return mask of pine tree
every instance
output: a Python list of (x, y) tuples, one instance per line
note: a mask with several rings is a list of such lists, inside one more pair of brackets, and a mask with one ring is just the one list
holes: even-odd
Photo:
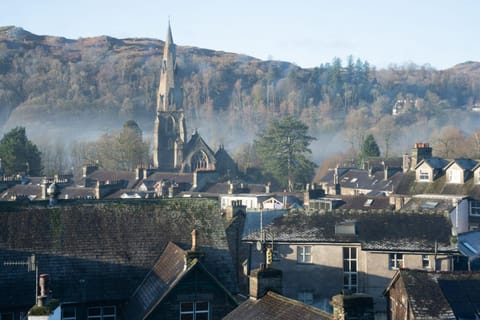
[(316, 166), (306, 155), (311, 152), (309, 145), (315, 138), (308, 135), (308, 126), (291, 116), (272, 122), (267, 129), (257, 135), (255, 142), (255, 148), (264, 171), (270, 175), (283, 186), (288, 188), (289, 191), (293, 191), (295, 182), (307, 183), (313, 175)]

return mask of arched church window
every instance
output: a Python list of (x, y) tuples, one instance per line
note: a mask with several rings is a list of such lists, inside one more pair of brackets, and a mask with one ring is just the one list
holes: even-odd
[(166, 127), (166, 132), (167, 134), (171, 134), (174, 133), (175, 123), (175, 119), (173, 117), (169, 117), (167, 120)]
[(192, 156), (191, 161), (191, 171), (193, 172), (197, 170), (198, 169), (207, 169), (209, 164), (208, 158), (204, 151), (198, 151)]

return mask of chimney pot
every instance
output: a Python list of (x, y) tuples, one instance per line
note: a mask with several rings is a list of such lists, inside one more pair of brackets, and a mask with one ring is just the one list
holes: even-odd
[(41, 274), (39, 278), (40, 293), (40, 297), (41, 295), (43, 297), (47, 295), (47, 288), (48, 274)]
[(197, 249), (197, 241), (198, 231), (195, 229), (193, 229), (191, 233), (192, 239), (192, 244), (191, 251), (196, 251)]

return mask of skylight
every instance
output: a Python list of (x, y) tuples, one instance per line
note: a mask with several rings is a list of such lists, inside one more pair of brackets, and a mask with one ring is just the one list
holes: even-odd
[(423, 209), (424, 208), (428, 208), (431, 209), (435, 208), (438, 204), (438, 202), (430, 201), (428, 201), (422, 204)]
[(365, 207), (369, 207), (373, 204), (374, 200), (375, 199), (367, 199), (364, 204)]

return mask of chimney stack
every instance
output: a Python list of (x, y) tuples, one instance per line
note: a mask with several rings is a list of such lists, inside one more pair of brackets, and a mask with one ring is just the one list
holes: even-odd
[(242, 201), (240, 200), (234, 200), (231, 202), (231, 206), (228, 206), (226, 209), (226, 216), (227, 220), (231, 220), (235, 217), (241, 214), (244, 214), (242, 215), (246, 216), (246, 206), (242, 204)]
[(271, 183), (269, 181), (265, 186), (265, 193), (268, 193), (266, 194), (270, 193), (270, 187)]
[(369, 320), (373, 320), (374, 318), (373, 298), (365, 294), (354, 294), (342, 293), (332, 297), (332, 299), (330, 303), (333, 307), (333, 319), (336, 320), (362, 319)]
[(282, 283), (282, 279), (283, 275), (281, 270), (276, 269), (272, 268), (267, 268), (262, 264), (259, 269), (252, 270), (250, 274), (249, 287), (249, 294), (250, 298), (256, 300), (264, 296), (267, 291), (272, 291), (277, 293), (282, 294), (283, 288)]
[(195, 259), (202, 260), (204, 256), (204, 253), (198, 250), (198, 231), (194, 228), (191, 233), (192, 239), (192, 245), (190, 250), (189, 250), (185, 253), (184, 264), (184, 269), (187, 269), (191, 262)]

